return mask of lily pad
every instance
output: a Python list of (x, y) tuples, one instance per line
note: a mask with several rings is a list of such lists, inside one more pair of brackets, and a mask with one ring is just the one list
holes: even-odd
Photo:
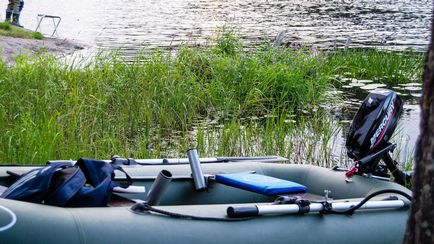
[(404, 87), (405, 90), (410, 91), (421, 91), (422, 89), (422, 87), (414, 87), (410, 86), (408, 87)]
[(411, 83), (399, 84), (400, 86), (409, 87), (419, 87), (423, 85), (420, 83), (413, 83), (415, 82)]
[(373, 89), (388, 87), (385, 84), (375, 83), (371, 84), (370, 84), (360, 87), (360, 88), (364, 90), (375, 90)]
[(363, 83), (353, 83), (355, 82), (347, 84), (352, 87), (361, 87), (366, 85)]
[(374, 81), (372, 80), (357, 80), (358, 83), (371, 83)]

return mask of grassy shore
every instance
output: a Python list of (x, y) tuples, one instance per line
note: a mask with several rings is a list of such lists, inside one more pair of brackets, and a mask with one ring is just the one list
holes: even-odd
[(37, 32), (35, 32), (22, 28), (16, 27), (10, 23), (8, 22), (0, 22), (0, 36), (7, 36), (20, 38), (35, 39), (41, 40), (45, 38), (44, 37), (41, 33)]
[(223, 35), (211, 46), (203, 48), (183, 47), (174, 54), (156, 50), (138, 55), (136, 62), (125, 62), (115, 54), (102, 54), (84, 65), (60, 62), (55, 57), (47, 55), (19, 58), (11, 68), (0, 62), (0, 163), (43, 163), (49, 159), (76, 159), (80, 157), (107, 158), (112, 154), (138, 158), (177, 156), (185, 156), (186, 148), (197, 147), (202, 156), (217, 156), (278, 154), (295, 160), (299, 157), (306, 162), (323, 161), (326, 167), (331, 154), (326, 146), (338, 127), (328, 118), (321, 105), (330, 102), (330, 97), (325, 96), (326, 92), (342, 83), (334, 77), (350, 75), (357, 79), (369, 79), (380, 78), (389, 85), (405, 82), (413, 82), (422, 71), (423, 57), (419, 54), (359, 50), (324, 52), (313, 52), (308, 49), (295, 50), (283, 48), (275, 48), (266, 44), (247, 50), (243, 49), (241, 41), (234, 35)]

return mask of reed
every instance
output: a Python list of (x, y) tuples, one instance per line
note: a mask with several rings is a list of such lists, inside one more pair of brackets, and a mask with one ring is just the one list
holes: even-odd
[[(79, 61), (61, 62), (51, 55), (22, 56), (10, 67), (0, 61), (0, 163), (42, 164), (49, 159), (76, 159), (80, 157), (107, 158), (112, 154), (138, 158), (170, 157), (185, 156), (186, 148), (197, 147), (203, 156), (223, 155), (227, 156), (240, 155), (248, 156), (270, 154), (285, 156), (298, 163), (314, 163), (330, 167), (333, 156), (327, 144), (339, 129), (322, 108), (330, 100), (324, 95), (334, 84), (330, 76), (351, 71), (356, 77), (391, 77), (402, 73), (402, 81), (421, 71), (420, 57), (415, 54), (375, 53), (358, 50), (332, 53), (322, 52), (315, 54), (306, 49), (293, 50), (264, 44), (247, 50), (242, 47), (240, 39), (235, 36), (228, 35), (216, 40), (214, 45), (206, 47), (182, 47), (174, 53), (160, 50), (143, 51), (133, 62), (127, 62), (115, 53), (102, 53), (84, 64)], [(375, 57), (380, 57), (384, 60), (381, 64), (383, 68), (371, 71)]]
[(351, 49), (349, 50), (340, 50), (327, 53), (328, 66), (331, 70), (329, 72), (336, 74), (342, 77), (364, 80), (372, 80), (378, 83), (383, 83), (391, 87), (402, 83), (421, 82), (421, 74), (424, 63), (424, 59), (423, 54), (409, 51), (407, 52), (385, 51), (372, 49)]

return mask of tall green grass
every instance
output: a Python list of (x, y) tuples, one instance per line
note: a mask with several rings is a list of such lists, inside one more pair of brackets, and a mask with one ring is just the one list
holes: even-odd
[(388, 85), (390, 87), (395, 86), (398, 84), (413, 82), (421, 82), (421, 74), (424, 63), (423, 54), (411, 52), (381, 51), (373, 49), (351, 49), (347, 50), (339, 50), (335, 52), (329, 52), (327, 60), (329, 72), (341, 75), (341, 77), (345, 77), (357, 79), (364, 79), (371, 80)]
[(279, 117), (269, 117), (261, 119), (234, 119), (222, 124), (197, 126), (197, 134), (190, 135), (190, 138), (197, 140), (197, 146), (200, 150), (200, 154), (205, 155), (279, 155), (288, 158), (292, 163), (309, 164), (317, 164), (325, 167), (332, 166), (335, 162), (334, 157), (328, 147), (328, 141), (337, 134), (339, 127), (328, 118), (318, 114), (307, 117), (299, 117), (297, 122), (291, 118)]
[[(354, 74), (369, 75), (359, 70), (369, 70), (377, 60), (364, 61), (365, 51), (354, 51), (338, 53), (320, 53), (315, 55), (307, 49), (296, 50), (272, 47), (266, 44), (247, 50), (243, 49), (240, 39), (232, 35), (224, 35), (207, 48), (181, 47), (175, 54), (165, 51), (155, 50), (141, 53), (134, 62), (126, 62), (116, 54), (100, 54), (89, 62), (80, 64), (61, 62), (53, 56), (43, 55), (32, 57), (21, 56), (11, 68), (0, 62), (0, 163), (43, 163), (49, 159), (61, 159), (85, 157), (108, 158), (112, 154), (138, 158), (184, 156), (187, 148), (197, 146), (202, 155), (246, 155), (277, 154), (291, 158), (295, 162), (316, 162), (322, 160), (328, 165), (331, 156), (326, 144), (337, 130), (335, 126), (319, 107), (328, 101), (324, 95), (333, 85), (329, 77), (351, 70)], [(399, 66), (404, 74), (411, 76), (422, 68), (402, 58)], [(378, 52), (386, 58), (395, 59), (395, 54)], [(385, 73), (388, 77), (396, 73), (393, 69), (385, 69), (393, 73)]]

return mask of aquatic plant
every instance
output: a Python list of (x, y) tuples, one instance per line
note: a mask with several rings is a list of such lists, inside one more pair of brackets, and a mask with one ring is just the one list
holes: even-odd
[[(278, 154), (298, 163), (317, 163), (324, 166), (330, 166), (334, 157), (328, 147), (328, 143), (338, 129), (321, 106), (329, 100), (324, 94), (336, 83), (329, 78), (336, 74), (350, 72), (357, 77), (382, 77), (403, 74), (407, 77), (413, 77), (421, 69), (417, 54), (402, 54), (356, 50), (331, 53), (325, 52), (314, 54), (308, 50), (300, 49), (276, 48), (266, 44), (247, 49), (241, 48), (239, 38), (224, 34), (215, 44), (208, 47), (196, 47), (182, 46), (175, 54), (162, 50), (147, 50), (138, 55), (134, 61), (127, 62), (115, 53), (102, 53), (84, 64), (77, 60), (62, 62), (50, 55), (20, 56), (10, 68), (0, 61), (0, 163), (43, 163), (48, 159), (57, 159), (86, 157), (107, 158), (112, 154), (138, 158), (167, 157), (185, 156), (186, 148), (197, 147), (203, 156), (217, 156)], [(376, 55), (383, 60), (379, 69), (372, 70), (374, 60)]]
[[(361, 80), (372, 80), (378, 83), (383, 83), (390, 87), (405, 83), (416, 82), (421, 83), (421, 72), (424, 62), (423, 54), (410, 51), (404, 52), (370, 49), (349, 49), (347, 50), (335, 50), (337, 51), (327, 53), (327, 67), (332, 69), (328, 71), (337, 75), (338, 75), (336, 80), (340, 82), (344, 78), (351, 78)], [(335, 82), (334, 84), (339, 84)]]

